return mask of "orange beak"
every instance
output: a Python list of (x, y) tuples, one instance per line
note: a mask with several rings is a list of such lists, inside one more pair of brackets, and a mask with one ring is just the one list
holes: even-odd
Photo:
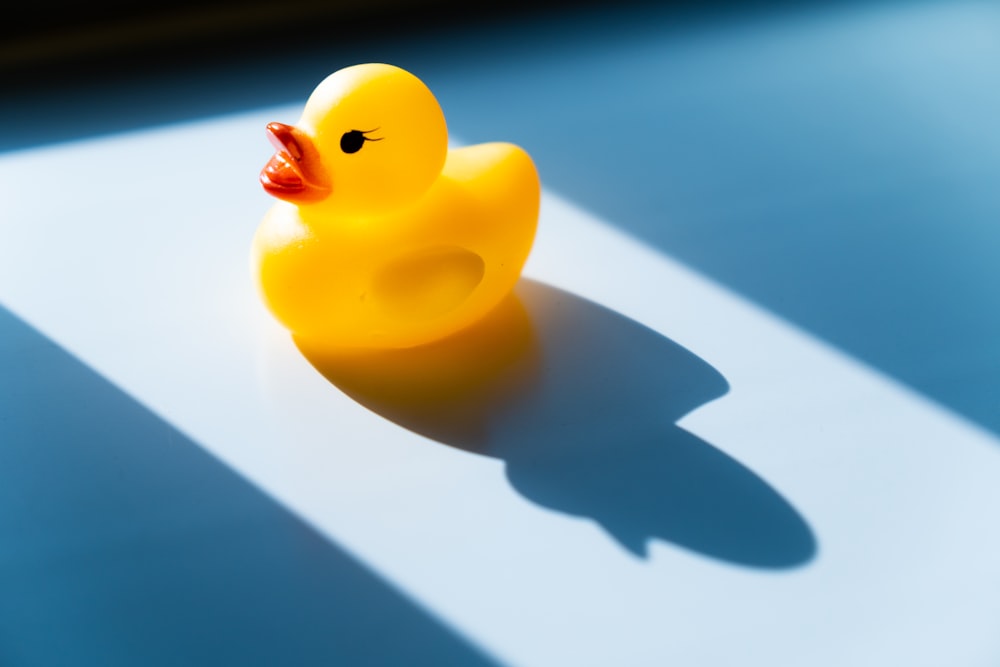
[(295, 127), (275, 122), (267, 124), (266, 130), (269, 140), (277, 151), (260, 173), (260, 182), (267, 193), (280, 199), (298, 204), (317, 202), (327, 197), (332, 192), (332, 185), (320, 161), (318, 152), (309, 137)]

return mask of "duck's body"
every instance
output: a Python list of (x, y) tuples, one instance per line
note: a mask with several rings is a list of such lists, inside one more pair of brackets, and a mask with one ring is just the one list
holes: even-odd
[(529, 156), (516, 145), (490, 143), (449, 150), (443, 169), (424, 194), (414, 201), (384, 213), (337, 215), (318, 205), (302, 206), (287, 202), (275, 203), (260, 225), (254, 239), (253, 253), (263, 299), (277, 319), (301, 339), (339, 348), (380, 348), (416, 346), (447, 336), (482, 318), (513, 289), (532, 246), (538, 217), (540, 189), (537, 173)]

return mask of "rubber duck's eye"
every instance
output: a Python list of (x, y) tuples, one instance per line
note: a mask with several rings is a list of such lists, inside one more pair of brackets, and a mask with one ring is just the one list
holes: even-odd
[(371, 138), (364, 135), (368, 132), (372, 132), (376, 130), (363, 131), (359, 130), (350, 130), (342, 135), (340, 142), (340, 146), (342, 151), (349, 154), (355, 153), (359, 151), (366, 141), (378, 141), (382, 138)]
[(358, 130), (352, 130), (343, 134), (340, 141), (341, 150), (346, 153), (354, 153), (360, 150), (364, 144), (365, 138), (362, 132)]

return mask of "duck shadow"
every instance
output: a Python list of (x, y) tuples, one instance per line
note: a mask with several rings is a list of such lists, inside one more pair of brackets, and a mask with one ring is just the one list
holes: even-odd
[(553, 510), (594, 520), (627, 551), (645, 558), (650, 540), (659, 539), (722, 561), (762, 568), (787, 568), (807, 563), (816, 553), (816, 540), (807, 522), (785, 498), (749, 468), (675, 423), (688, 412), (728, 392), (728, 381), (712, 366), (682, 346), (628, 318), (572, 294), (523, 278), (514, 294), (485, 321), (452, 339), (420, 348), (345, 355), (297, 341), (300, 350), (320, 373), (359, 403), (406, 428), (447, 445), (503, 460), (510, 484), (527, 499)]

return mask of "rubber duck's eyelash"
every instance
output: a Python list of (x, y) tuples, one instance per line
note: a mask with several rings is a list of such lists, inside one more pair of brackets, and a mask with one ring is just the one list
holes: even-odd
[(367, 134), (378, 130), (380, 128), (377, 127), (368, 131), (356, 130), (351, 130), (343, 134), (340, 141), (340, 146), (342, 151), (349, 154), (358, 152), (362, 147), (366, 141), (380, 141), (385, 137), (374, 138), (366, 136)]

